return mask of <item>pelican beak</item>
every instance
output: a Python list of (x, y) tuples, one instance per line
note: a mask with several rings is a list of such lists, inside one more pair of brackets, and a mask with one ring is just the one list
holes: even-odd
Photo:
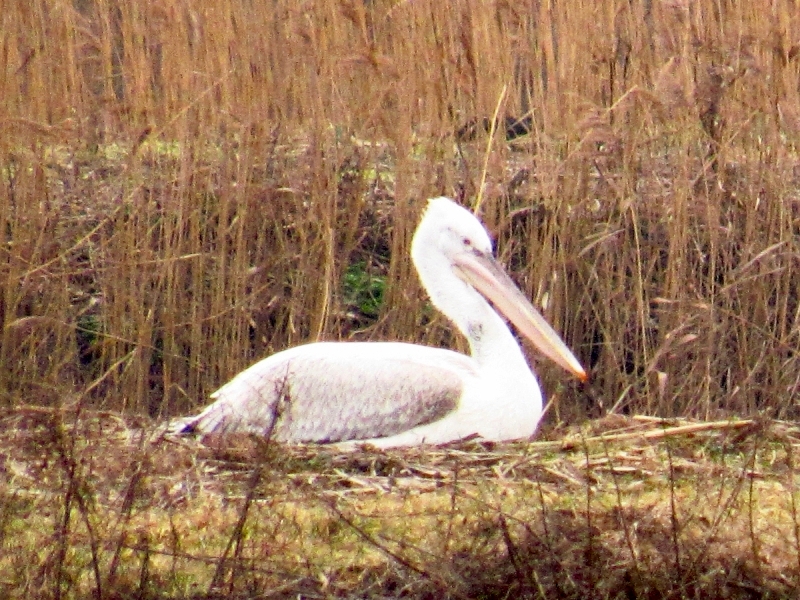
[(472, 286), (493, 303), (497, 310), (516, 326), (520, 333), (527, 337), (538, 350), (582, 381), (586, 381), (588, 376), (579, 362), (559, 336), (523, 294), (490, 254), (475, 252), (460, 254), (453, 259), (455, 273), (464, 281)]

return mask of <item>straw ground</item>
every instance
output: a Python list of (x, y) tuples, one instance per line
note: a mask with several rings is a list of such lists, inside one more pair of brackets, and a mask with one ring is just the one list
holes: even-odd
[(588, 427), (552, 431), (552, 441), (491, 445), (466, 442), (449, 448), (338, 454), (318, 448), (286, 448), (247, 438), (211, 448), (160, 438), (122, 421), (116, 413), (64, 413), (28, 407), (3, 420), (1, 440), (7, 477), (0, 528), (6, 549), (0, 561), (3, 590), (32, 597), (96, 598), (237, 597), (616, 598), (688, 597), (713, 598), (789, 597), (797, 592), (799, 549), (795, 463), (800, 431), (788, 424), (751, 421), (681, 422), (647, 418), (609, 417)]

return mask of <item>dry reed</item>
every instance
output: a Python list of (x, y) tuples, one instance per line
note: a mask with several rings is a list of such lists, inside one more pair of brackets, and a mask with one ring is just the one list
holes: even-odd
[[(5, 406), (31, 401), (50, 405), (86, 396), (94, 405), (159, 415), (184, 412), (204, 402), (207, 392), (258, 357), (303, 341), (354, 336), (458, 344), (442, 318), (427, 313), (406, 252), (424, 198), (452, 194), (470, 203), (480, 192), (484, 218), (497, 235), (500, 255), (593, 372), (589, 389), (556, 390), (559, 418), (570, 420), (607, 411), (710, 417), (731, 414), (793, 417), (798, 384), (797, 215), (797, 73), (796, 16), (789, 2), (775, 2), (767, 12), (745, 3), (680, 2), (475, 5), (464, 1), (441, 5), (339, 2), (203, 5), (165, 1), (149, 4), (83, 1), (70, 4), (29, 3), (4, 10), (0, 217), (6, 226), (0, 365)], [(531, 134), (507, 145), (497, 138), (485, 163), (486, 138), (460, 143), (452, 134), (467, 121), (493, 114), (498, 106), (503, 114), (531, 115)], [(377, 318), (365, 318), (342, 290), (346, 274), (356, 267), (382, 286)], [(541, 365), (546, 388), (553, 390), (560, 375)]]

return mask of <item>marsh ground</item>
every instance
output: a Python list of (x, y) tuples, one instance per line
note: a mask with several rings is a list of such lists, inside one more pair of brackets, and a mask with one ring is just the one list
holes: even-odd
[(25, 407), (2, 420), (2, 556), (0, 564), (4, 593), (29, 597), (100, 598), (299, 598), (589, 598), (723, 598), (790, 597), (797, 593), (800, 546), (796, 500), (797, 428), (788, 424), (750, 421), (682, 422), (645, 418), (610, 417), (585, 426), (552, 431), (535, 443), (487, 444), (468, 442), (449, 447), (337, 454), (323, 448), (275, 446), (246, 437), (217, 446), (164, 438), (144, 423), (126, 423), (113, 413), (64, 413)]

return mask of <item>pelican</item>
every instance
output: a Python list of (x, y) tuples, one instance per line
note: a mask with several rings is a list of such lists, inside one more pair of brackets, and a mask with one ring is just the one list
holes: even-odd
[(294, 347), (265, 358), (244, 370), (210, 396), (215, 401), (196, 416), (178, 420), (171, 429), (174, 433), (212, 434), (255, 433), (286, 443), (334, 443), (347, 450), (366, 443), (381, 448), (427, 444), (436, 445), (473, 436), (495, 441), (529, 438), (534, 434), (544, 410), (541, 390), (515, 337), (496, 310), (501, 312), (540, 352), (585, 382), (586, 372), (555, 331), (535, 309), (493, 258), (491, 239), (481, 223), (471, 212), (445, 197), (430, 199), (411, 244), (411, 258), (434, 306), (444, 313), (469, 341), (470, 356), (450, 350), (398, 342), (318, 342)]

